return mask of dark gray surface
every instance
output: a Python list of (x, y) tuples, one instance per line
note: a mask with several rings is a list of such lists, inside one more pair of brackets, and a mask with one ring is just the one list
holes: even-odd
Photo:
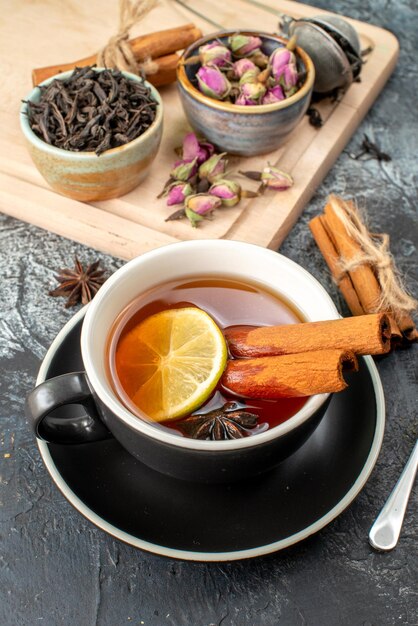
[[(387, 425), (382, 451), (370, 481), (350, 508), (318, 535), (284, 552), (250, 561), (227, 564), (198, 564), (173, 561), (141, 552), (112, 539), (80, 516), (56, 489), (42, 463), (34, 439), (23, 417), (23, 402), (50, 342), (74, 312), (64, 310), (62, 301), (46, 297), (47, 290), (53, 285), (53, 269), (69, 264), (75, 253), (84, 261), (95, 258), (94, 251), (4, 216), (0, 220), (1, 261), (0, 354), (2, 359), (1, 402), (0, 505), (0, 624), (26, 626), (63, 624), (113, 626), (125, 624), (192, 626), (303, 626), (376, 626), (418, 623), (417, 589), (417, 497), (412, 496), (397, 550), (387, 554), (375, 554), (366, 542), (369, 528), (398, 477), (417, 436), (417, 347), (393, 354), (378, 363), (387, 401)], [(416, 0), (351, 2), (326, 0), (313, 3), (393, 30), (401, 41), (401, 59), (392, 78), (349, 145), (350, 151), (359, 147), (364, 131), (394, 158), (388, 164), (354, 162), (343, 153), (280, 250), (310, 270), (323, 283), (344, 313), (345, 307), (308, 232), (307, 221), (321, 209), (328, 193), (354, 194), (366, 207), (373, 230), (391, 234), (391, 249), (417, 296), (418, 238), (416, 212), (417, 167), (416, 108), (418, 10)], [(108, 269), (115, 270), (122, 262), (100, 255)]]

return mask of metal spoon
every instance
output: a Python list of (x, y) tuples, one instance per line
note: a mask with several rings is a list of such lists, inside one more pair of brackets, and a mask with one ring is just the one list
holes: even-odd
[(372, 527), (369, 534), (369, 542), (376, 550), (387, 551), (392, 550), (396, 545), (398, 541), (407, 505), (409, 497), (416, 475), (418, 464), (418, 441), (417, 441), (409, 459), (398, 481)]

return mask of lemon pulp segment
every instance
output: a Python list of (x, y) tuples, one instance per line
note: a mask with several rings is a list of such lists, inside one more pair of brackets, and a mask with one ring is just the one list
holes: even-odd
[(156, 421), (174, 419), (190, 413), (203, 404), (213, 391), (225, 367), (227, 358), (227, 348), (222, 332), (210, 316), (202, 310), (194, 307), (166, 310), (148, 317), (122, 337), (117, 348), (117, 369), (119, 377), (123, 382), (123, 387), (133, 403), (150, 418)]

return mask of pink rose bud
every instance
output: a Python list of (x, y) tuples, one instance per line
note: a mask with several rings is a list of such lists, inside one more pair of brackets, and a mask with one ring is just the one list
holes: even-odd
[(206, 152), (206, 156), (205, 160), (209, 159), (215, 152), (215, 148), (214, 145), (209, 142), (205, 140), (203, 141), (199, 141), (200, 148)]
[(197, 226), (198, 222), (202, 220), (204, 216), (210, 213), (215, 209), (220, 207), (222, 203), (221, 199), (208, 194), (197, 194), (189, 196), (185, 199), (185, 211), (186, 215), (193, 227)]
[(225, 75), (215, 66), (201, 66), (196, 75), (201, 92), (210, 97), (219, 100), (224, 99), (229, 93), (231, 86)]
[(296, 64), (296, 58), (294, 53), (285, 47), (280, 47), (273, 51), (273, 52), (270, 56), (269, 60), (271, 67), (272, 74), (276, 81), (279, 81), (286, 88), (294, 87), (297, 83), (298, 79), (298, 74)]
[(246, 56), (250, 54), (261, 47), (262, 43), (261, 38), (254, 36), (238, 35), (240, 34), (229, 37), (229, 45), (233, 53), (238, 56)]
[(176, 181), (171, 184), (168, 190), (167, 199), (166, 204), (169, 206), (179, 204), (183, 204), (185, 198), (193, 193), (193, 188), (189, 183), (181, 181)]
[(265, 95), (263, 96), (262, 100), (262, 104), (270, 104), (278, 102), (285, 99), (285, 96), (282, 89), (280, 85), (277, 85), (267, 91)]
[(255, 100), (256, 101), (263, 97), (266, 92), (266, 87), (261, 83), (257, 82), (255, 83), (246, 83), (241, 85), (241, 94), (247, 99)]
[(200, 61), (202, 65), (215, 65), (220, 67), (223, 66), (231, 61), (231, 51), (225, 46), (217, 41), (215, 41), (208, 44), (199, 47), (199, 55)]
[(295, 91), (294, 90), (297, 84), (299, 76), (297, 70), (296, 63), (290, 63), (285, 67), (283, 75), (283, 83), (286, 89)]
[(245, 106), (249, 106), (258, 105), (257, 101), (247, 98), (241, 93), (237, 98), (235, 102), (236, 105)]
[(234, 63), (233, 66), (233, 70), (236, 77), (236, 78), (240, 78), (244, 75), (243, 74), (251, 70), (255, 70), (256, 66), (251, 60), (246, 58), (242, 58)]
[(227, 164), (225, 157), (226, 153), (222, 153), (220, 154), (215, 154), (202, 164), (200, 165), (198, 173), (201, 179), (208, 179), (210, 183), (214, 183), (217, 179), (222, 178), (225, 173)]
[(212, 195), (206, 194), (195, 194), (188, 196), (185, 200), (185, 208), (191, 209), (200, 215), (204, 215), (221, 206), (222, 202), (218, 197)]
[(268, 165), (262, 170), (261, 177), (262, 184), (266, 187), (276, 190), (284, 190), (290, 188), (294, 182), (292, 177), (288, 174), (272, 166)]
[(212, 185), (209, 190), (209, 194), (217, 197), (221, 199), (223, 206), (231, 207), (236, 205), (240, 200), (241, 192), (241, 188), (239, 184), (233, 181), (225, 179), (221, 179)]
[(196, 173), (197, 169), (197, 157), (192, 160), (184, 160), (176, 161), (173, 168), (170, 173), (170, 178), (179, 181), (186, 181), (190, 179)]
[(193, 133), (189, 133), (184, 137), (182, 151), (182, 156), (184, 161), (189, 161), (197, 158), (197, 162), (198, 164), (202, 163), (209, 158), (214, 151), (213, 145), (208, 142), (203, 141), (199, 142), (195, 134)]
[(269, 58), (269, 62), (271, 67), (273, 76), (277, 79), (279, 79), (288, 63), (291, 62), (291, 58), (293, 53), (285, 47), (277, 47), (272, 53)]
[(256, 67), (254, 67), (254, 68), (245, 72), (241, 77), (239, 81), (239, 85), (241, 86), (245, 83), (256, 83), (260, 74), (260, 69)]

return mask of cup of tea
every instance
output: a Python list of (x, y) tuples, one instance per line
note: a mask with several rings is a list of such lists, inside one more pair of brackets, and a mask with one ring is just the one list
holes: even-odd
[[(25, 411), (38, 438), (63, 445), (87, 443), (113, 436), (136, 458), (155, 470), (181, 479), (206, 482), (234, 481), (271, 469), (301, 446), (317, 427), (326, 409), (331, 394), (320, 394), (305, 398), (284, 398), (272, 401), (233, 398), (219, 383), (198, 409), (180, 419), (153, 419), (135, 403), (136, 393), (150, 402), (158, 392), (158, 385), (152, 385), (130, 339), (144, 321), (165, 312), (183, 308), (204, 310), (221, 330), (234, 325), (272, 325), (339, 318), (339, 314), (330, 297), (317, 280), (299, 265), (276, 252), (243, 242), (224, 240), (200, 240), (175, 243), (146, 253), (130, 261), (111, 276), (88, 306), (82, 326), (81, 349), (84, 371), (70, 373), (44, 381), (28, 394)], [(257, 416), (257, 427), (243, 427), (236, 437), (209, 436), (208, 419), (225, 406), (235, 409), (240, 407)], [(60, 414), (59, 407), (68, 404), (82, 404), (85, 409), (85, 416), (69, 417)], [(162, 341), (157, 329), (152, 340)], [(185, 419), (189, 428), (183, 428)]]

